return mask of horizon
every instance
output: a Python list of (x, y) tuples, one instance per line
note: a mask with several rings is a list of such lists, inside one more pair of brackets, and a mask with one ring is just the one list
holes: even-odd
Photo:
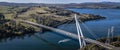
[(4, 2), (13, 3), (39, 3), (52, 4), (63, 4), (76, 3), (86, 3), (93, 2), (97, 3), (102, 2), (120, 2), (120, 0), (75, 0), (71, 1), (67, 0), (52, 0), (54, 1), (48, 0), (33, 0), (35, 1), (29, 0), (19, 0), (21, 1), (15, 0), (0, 0), (0, 2)]

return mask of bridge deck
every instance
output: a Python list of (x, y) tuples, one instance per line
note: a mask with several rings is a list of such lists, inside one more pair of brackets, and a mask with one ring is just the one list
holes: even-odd
[[(62, 30), (54, 28), (47, 26), (39, 24), (32, 22), (24, 20), (20, 20), (21, 22), (29, 24), (40, 27), (53, 31), (58, 33), (62, 35), (64, 35), (70, 37), (74, 39), (78, 39), (78, 38), (77, 34), (72, 33)], [(80, 37), (83, 39), (87, 42), (89, 43), (93, 43), (104, 47), (105, 48), (112, 50), (120, 50), (119, 48), (113, 46), (108, 44), (102, 43), (98, 41), (87, 38), (84, 38)]]

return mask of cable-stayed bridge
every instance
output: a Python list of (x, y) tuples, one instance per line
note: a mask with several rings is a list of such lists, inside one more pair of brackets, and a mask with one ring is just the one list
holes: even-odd
[[(63, 30), (51, 27), (40, 24), (32, 22), (25, 20), (17, 20), (23, 23), (29, 24), (32, 25), (43, 28), (50, 30), (54, 32), (57, 32), (59, 34), (70, 37), (71, 38), (79, 40), (80, 48), (84, 47), (85, 45), (86, 47), (86, 43), (91, 43), (102, 46), (102, 47), (112, 50), (120, 50), (120, 48), (113, 46), (109, 44), (103, 43), (89, 38), (84, 37), (82, 31), (82, 30), (77, 19), (76, 14), (75, 16), (76, 26), (78, 34), (71, 33)], [(17, 21), (15, 18), (14, 21)]]

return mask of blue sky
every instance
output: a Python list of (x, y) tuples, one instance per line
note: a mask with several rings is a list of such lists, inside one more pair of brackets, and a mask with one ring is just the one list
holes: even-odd
[(120, 2), (120, 0), (0, 0), (0, 2), (9, 2), (22, 3), (77, 3), (90, 2), (104, 2), (102, 1), (111, 2)]

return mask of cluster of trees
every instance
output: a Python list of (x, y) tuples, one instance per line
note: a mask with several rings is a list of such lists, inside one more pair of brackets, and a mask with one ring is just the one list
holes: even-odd
[[(60, 16), (64, 16), (68, 17), (72, 14), (76, 12), (66, 10), (61, 8), (51, 7), (48, 8), (50, 9), (44, 9), (49, 12)], [(78, 13), (77, 12), (77, 14), (78, 14)]]
[(0, 14), (0, 20), (4, 20), (5, 18), (5, 17), (1, 12)]
[(11, 20), (5, 19), (5, 17), (1, 12), (0, 15), (0, 40), (6, 38), (7, 36), (7, 38), (15, 36), (20, 36), (26, 34), (34, 33), (35, 31), (34, 27), (24, 24), (21, 23), (17, 21), (13, 21)]
[(36, 20), (36, 22), (44, 25), (51, 26), (51, 27), (57, 24), (57, 23), (61, 23), (58, 21), (54, 20), (53, 16), (49, 16), (45, 15), (38, 16), (34, 14), (31, 14), (30, 17), (35, 20)]

